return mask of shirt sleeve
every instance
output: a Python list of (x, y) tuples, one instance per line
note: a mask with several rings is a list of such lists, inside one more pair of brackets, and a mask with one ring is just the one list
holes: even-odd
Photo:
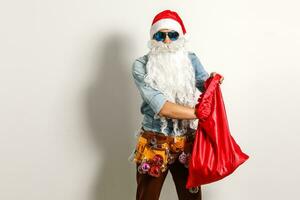
[(146, 84), (144, 80), (145, 76), (145, 64), (138, 60), (135, 60), (132, 66), (132, 74), (135, 84), (137, 87), (142, 98), (151, 108), (154, 112), (156, 116), (157, 116), (164, 104), (167, 100), (166, 96), (158, 90), (157, 90)]
[(204, 83), (209, 76), (208, 72), (205, 70), (202, 64), (196, 54), (192, 52), (191, 55), (190, 53), (192, 63), (194, 66), (195, 70), (196, 86), (201, 92), (204, 92)]

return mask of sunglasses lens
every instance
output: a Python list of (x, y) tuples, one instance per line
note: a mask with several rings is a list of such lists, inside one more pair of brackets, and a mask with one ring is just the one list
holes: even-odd
[(158, 32), (153, 35), (153, 39), (154, 39), (158, 41), (163, 41), (165, 39), (166, 35), (164, 32), (159, 32), (161, 31)]
[(170, 32), (168, 33), (168, 37), (173, 41), (178, 39), (179, 35), (179, 33), (175, 31)]

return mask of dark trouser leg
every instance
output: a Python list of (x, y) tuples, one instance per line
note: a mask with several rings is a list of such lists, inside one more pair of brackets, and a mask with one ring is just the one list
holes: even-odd
[(170, 165), (169, 169), (172, 175), (172, 177), (174, 181), (179, 200), (201, 200), (202, 198), (201, 186), (199, 189), (198, 193), (190, 193), (188, 189), (185, 188), (188, 176), (188, 168), (187, 168), (177, 160), (174, 163)]
[(167, 175), (168, 171), (167, 169), (164, 173), (162, 173), (160, 177), (154, 177), (147, 174), (140, 174), (137, 169), (139, 164), (136, 164), (136, 179), (137, 183), (136, 200), (159, 200), (160, 193), (165, 179)]

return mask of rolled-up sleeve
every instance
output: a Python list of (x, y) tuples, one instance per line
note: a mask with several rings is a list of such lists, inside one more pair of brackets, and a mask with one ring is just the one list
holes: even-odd
[(204, 83), (209, 76), (208, 72), (205, 70), (202, 64), (199, 59), (196, 55), (195, 53), (191, 52), (190, 55), (192, 63), (195, 69), (196, 87), (202, 92), (204, 92)]
[(164, 104), (167, 100), (165, 95), (158, 90), (157, 90), (146, 84), (144, 80), (145, 76), (145, 64), (139, 61), (140, 60), (135, 60), (132, 66), (132, 74), (135, 84), (137, 87), (142, 98), (151, 108), (157, 116)]

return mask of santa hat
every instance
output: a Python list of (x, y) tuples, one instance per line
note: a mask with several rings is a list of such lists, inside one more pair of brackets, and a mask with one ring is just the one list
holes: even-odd
[(178, 32), (180, 37), (186, 34), (186, 30), (183, 23), (182, 19), (179, 16), (175, 11), (168, 10), (164, 10), (156, 15), (153, 20), (152, 23), (150, 31), (150, 38), (152, 39), (154, 34), (159, 30), (162, 29), (169, 29), (174, 30)]

